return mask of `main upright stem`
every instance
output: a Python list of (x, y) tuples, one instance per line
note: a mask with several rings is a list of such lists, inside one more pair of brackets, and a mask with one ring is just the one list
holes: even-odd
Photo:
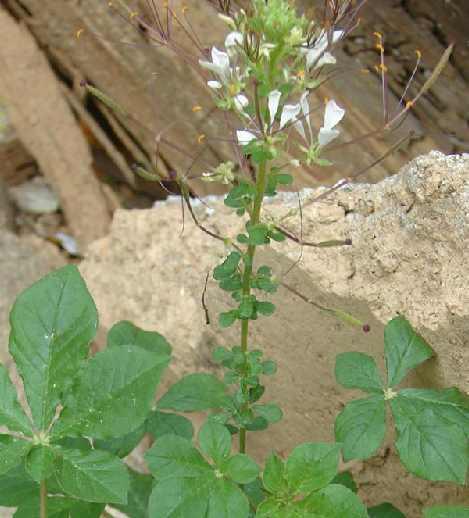
[[(251, 225), (259, 224), (262, 205), (266, 184), (267, 169), (265, 161), (259, 165), (256, 186), (256, 194), (250, 221)], [(256, 250), (256, 245), (249, 245), (244, 263), (244, 270), (242, 280), (242, 292), (243, 296), (249, 296), (251, 292), (251, 284), (254, 258)], [(245, 355), (248, 349), (249, 327), (249, 319), (241, 320), (241, 350)], [(240, 453), (245, 453), (246, 449), (246, 428), (240, 428), (239, 435), (239, 449)], [(243, 379), (241, 388), (246, 398), (247, 396), (247, 385)], [(249, 406), (246, 402), (245, 407)]]
[(40, 518), (47, 518), (47, 489), (46, 482), (44, 479), (40, 484)]

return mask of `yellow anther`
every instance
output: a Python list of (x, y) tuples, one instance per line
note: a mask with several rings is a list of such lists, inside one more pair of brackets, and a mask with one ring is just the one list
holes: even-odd
[(374, 65), (374, 67), (373, 67), (375, 71), (379, 73), (380, 71), (380, 67), (378, 65)]
[(422, 55), (420, 50), (417, 49), (416, 52), (415, 50), (418, 60), (420, 60)]
[(384, 52), (384, 48), (381, 43), (379, 43), (374, 47), (382, 53)]
[(414, 104), (413, 101), (407, 101), (406, 104), (406, 109), (410, 109), (413, 105)]
[(303, 70), (298, 71), (298, 75), (297, 73), (298, 78), (303, 79), (304, 79), (305, 75), (305, 71)]
[(330, 99), (327, 97), (325, 97), (324, 100), (324, 104), (327, 104), (328, 103)]
[(373, 35), (378, 39), (381, 41), (382, 40), (382, 36), (381, 33), (377, 32), (374, 32)]
[(132, 19), (136, 17), (137, 15), (138, 17), (138, 12), (131, 12), (130, 15), (130, 19)]
[(198, 140), (198, 144), (202, 144), (204, 141), (206, 137), (206, 135), (204, 134), (200, 134), (198, 137), (197, 142)]
[(361, 73), (365, 74), (369, 74), (370, 72), (370, 70), (366, 68), (362, 68), (364, 69), (361, 69)]
[(190, 8), (186, 5), (184, 5), (181, 10), (181, 11), (183, 15), (186, 14), (186, 13), (189, 9)]
[(383, 72), (386, 73), (388, 70), (387, 66), (382, 63), (379, 65), (379, 69)]
[(194, 105), (192, 108), (192, 111), (195, 113), (201, 111), (202, 111), (202, 106), (198, 105)]
[(79, 29), (76, 33), (76, 39), (79, 39), (81, 35), (84, 31), (84, 29), (80, 28), (82, 29)]

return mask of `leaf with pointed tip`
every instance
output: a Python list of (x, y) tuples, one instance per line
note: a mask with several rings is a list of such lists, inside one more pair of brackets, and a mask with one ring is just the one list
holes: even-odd
[(391, 320), (386, 326), (384, 331), (385, 353), (389, 387), (393, 387), (402, 381), (409, 371), (428, 359), (433, 355), (433, 351), (423, 338), (415, 332), (408, 321), (404, 317), (400, 316)]
[(385, 402), (383, 396), (376, 395), (368, 398), (350, 401), (339, 414), (336, 419), (335, 424), (335, 436), (337, 441), (343, 444), (343, 457), (346, 462), (353, 459), (366, 459), (372, 456), (383, 442), (385, 433)]
[(60, 402), (61, 395), (69, 390), (75, 376), (88, 352), (90, 343), (96, 333), (98, 318), (95, 305), (76, 267), (70, 265), (53, 272), (46, 276), (19, 295), (10, 314), (11, 331), (10, 336), (10, 350), (24, 383), (25, 390), (34, 421), (38, 429), (46, 429), (54, 415), (56, 407)]
[(128, 321), (120, 321), (113, 326), (108, 333), (107, 342), (107, 347), (131, 345), (139, 346), (148, 351), (170, 357), (172, 349), (170, 345), (162, 335), (154, 331), (145, 331), (136, 326), (132, 323)]
[(348, 352), (340, 354), (336, 357), (335, 376), (338, 383), (347, 388), (354, 389), (358, 389), (372, 393), (383, 393), (383, 384), (375, 361), (371, 356), (357, 352)]
[(130, 482), (130, 487), (128, 495), (128, 501), (126, 505), (114, 504), (113, 507), (115, 507), (130, 517), (135, 518), (149, 518), (148, 508), (149, 500), (153, 487), (153, 478), (149, 475), (139, 473), (129, 468)]
[(467, 438), (462, 428), (446, 419), (444, 413), (439, 414), (432, 406), (421, 406), (421, 402), (408, 397), (403, 397), (399, 395), (391, 400), (391, 407), (397, 433), (396, 445), (400, 458), (406, 469), (417, 476), (434, 481), (451, 481), (464, 484), (468, 468), (469, 455)]
[(231, 451), (232, 441), (231, 435), (225, 426), (215, 422), (207, 420), (201, 428), (198, 435), (198, 439), (201, 451), (208, 457), (212, 459), (217, 465), (221, 464), (229, 455)]
[(38, 446), (33, 447), (26, 457), (25, 466), (28, 473), (38, 483), (52, 475), (55, 465), (57, 455), (53, 448), (49, 446), (38, 445)]
[(194, 433), (194, 429), (191, 421), (185, 417), (177, 414), (155, 411), (154, 410), (147, 419), (146, 424), (146, 431), (152, 435), (156, 439), (168, 434), (178, 435), (187, 439), (192, 439)]
[(334, 484), (339, 484), (344, 486), (351, 490), (352, 492), (357, 493), (358, 491), (358, 487), (350, 471), (344, 471), (335, 476), (331, 483)]
[(246, 484), (254, 481), (259, 476), (259, 468), (255, 462), (250, 457), (245, 454), (238, 453), (229, 458), (223, 469), (224, 474), (234, 481), (240, 484)]
[(289, 456), (286, 463), (286, 476), (289, 488), (294, 493), (301, 493), (306, 494), (324, 487), (331, 482), (337, 474), (341, 444), (315, 443), (306, 443), (295, 447)]
[(100, 450), (104, 450), (112, 453), (120, 458), (124, 458), (132, 452), (136, 448), (143, 438), (146, 432), (146, 428), (145, 424), (143, 424), (135, 430), (121, 437), (113, 438), (106, 440), (98, 439), (94, 440), (94, 447)]
[(5, 426), (12, 431), (20, 431), (31, 437), (32, 435), (31, 424), (18, 401), (16, 390), (9, 376), (8, 371), (4, 365), (0, 364), (0, 426)]
[(282, 459), (274, 453), (271, 453), (266, 462), (263, 474), (263, 484), (266, 490), (273, 494), (282, 493), (286, 492), (287, 488), (287, 483), (285, 475), (285, 465)]
[(20, 439), (4, 434), (0, 434), (0, 476), (8, 472), (20, 464), (23, 458), (25, 457), (32, 447), (32, 443), (31, 442)]
[[(75, 500), (71, 498), (57, 497), (47, 497), (47, 518), (99, 518), (104, 510), (105, 504), (90, 503)], [(21, 504), (14, 515), (14, 518), (40, 518), (40, 510), (39, 497), (37, 496), (30, 500)]]
[(366, 508), (357, 495), (347, 488), (341, 485), (332, 484), (317, 492), (311, 493), (303, 502), (303, 508), (312, 514), (306, 516), (322, 518), (368, 518), (368, 514)]
[(384, 503), (368, 508), (368, 512), (369, 518), (405, 518), (405, 515), (401, 511), (396, 508), (390, 503), (384, 501)]
[(449, 506), (435, 506), (424, 510), (423, 515), (424, 518), (469, 518), (469, 507)]
[(196, 373), (187, 375), (171, 386), (158, 402), (158, 409), (168, 409), (185, 412), (201, 411), (211, 409), (222, 408), (226, 403), (228, 398), (226, 392), (226, 388), (225, 384), (212, 374), (202, 373)]
[(77, 433), (99, 439), (110, 439), (118, 433), (126, 435), (142, 425), (151, 409), (156, 388), (162, 373), (168, 364), (169, 357), (151, 353), (137, 346), (120, 346), (107, 349), (97, 354), (89, 361), (81, 376), (75, 394), (68, 407), (64, 409), (52, 432), (55, 438)]
[(36, 496), (39, 494), (39, 485), (32, 480), (26, 472), (23, 465), (18, 465), (17, 467), (0, 476), (0, 506), (11, 507), (16, 507)]
[(96, 502), (126, 504), (129, 485), (129, 475), (125, 466), (119, 458), (107, 452), (97, 450), (87, 451), (62, 449), (60, 453), (61, 459), (60, 474), (58, 481), (63, 491), (68, 495), (90, 502)]

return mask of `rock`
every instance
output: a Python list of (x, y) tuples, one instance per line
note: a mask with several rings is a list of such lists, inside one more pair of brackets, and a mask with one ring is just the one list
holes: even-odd
[[(398, 312), (404, 314), (434, 348), (438, 358), (428, 362), (409, 380), (418, 386), (457, 386), (463, 390), (469, 390), (469, 265), (466, 257), (469, 244), (469, 155), (447, 156), (434, 152), (413, 161), (398, 174), (378, 184), (356, 184), (338, 191), (320, 202), (312, 202), (320, 191), (302, 191), (303, 237), (310, 241), (351, 238), (353, 246), (329, 248), (305, 247), (300, 260), (300, 248), (294, 243), (281, 243), (258, 258), (272, 267), (292, 289), (321, 305), (348, 311), (371, 326), (369, 334), (335, 319), (282, 287), (273, 299), (278, 309), (274, 317), (254, 323), (251, 341), (278, 362), (278, 375), (268, 384), (266, 399), (278, 402), (286, 414), (283, 421), (266, 432), (248, 434), (248, 451), (261, 460), (273, 448), (284, 454), (301, 441), (333, 440), (334, 417), (352, 395), (336, 386), (333, 373), (336, 354), (356, 350), (373, 355), (383, 367), (383, 325)], [(209, 280), (206, 297), (212, 325), (206, 325), (201, 300), (206, 275), (224, 257), (223, 245), (198, 230), (187, 218), (182, 232), (180, 205), (166, 201), (149, 210), (116, 212), (110, 235), (92, 244), (81, 269), (98, 306), (102, 327), (107, 328), (120, 319), (128, 319), (145, 328), (160, 331), (174, 346), (173, 376), (215, 368), (210, 355), (216, 345), (236, 344), (239, 339), (237, 326), (222, 332), (217, 325), (217, 313), (230, 307), (230, 300)], [(374, 461), (355, 464), (356, 479), (367, 483), (364, 496), (371, 505), (388, 499), (402, 509), (409, 518), (420, 516), (422, 506), (440, 502), (462, 502), (467, 495), (463, 489), (421, 481), (406, 473), (394, 454), (387, 455), (390, 438)], [(205, 225), (223, 235), (235, 236), (241, 222), (218, 201), (208, 200), (215, 213), (200, 204), (195, 210)], [(295, 211), (298, 196), (287, 193), (265, 208), (276, 219)], [(291, 215), (284, 221), (290, 230), (299, 233), (299, 217)]]
[(0, 233), (0, 314), (0, 363), (9, 363), (8, 346), (9, 327), (8, 318), (11, 307), (19, 293), (50, 271), (63, 265), (65, 260), (54, 246), (34, 236), (26, 236), (19, 238), (13, 234), (2, 229)]
[(32, 180), (11, 188), (9, 191), (11, 197), (14, 201), (19, 209), (25, 212), (35, 214), (47, 214), (56, 212), (60, 206), (59, 198), (54, 192), (45, 180), (41, 177), (35, 177)]

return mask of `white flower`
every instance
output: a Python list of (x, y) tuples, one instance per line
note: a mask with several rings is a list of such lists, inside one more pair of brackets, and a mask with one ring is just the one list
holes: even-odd
[(242, 33), (237, 31), (233, 31), (228, 34), (225, 40), (225, 46), (228, 50), (231, 47), (238, 45), (242, 45), (243, 44), (243, 40), (244, 38)]
[(333, 128), (335, 128), (343, 118), (345, 114), (345, 110), (338, 106), (334, 100), (332, 100), (327, 103), (325, 110), (324, 123), (319, 132), (318, 139), (319, 145), (322, 147), (327, 145), (339, 135), (339, 130)]
[[(313, 48), (301, 49), (306, 55), (306, 68), (309, 70), (314, 64), (314, 68), (320, 67), (326, 64), (335, 64), (336, 60), (332, 54), (326, 51), (329, 44), (327, 33), (322, 31), (315, 43)], [(333, 32), (332, 39), (332, 44), (340, 40), (344, 33), (345, 32), (339, 30)]]
[(285, 125), (294, 120), (296, 120), (297, 116), (300, 112), (301, 108), (300, 104), (296, 104), (292, 105), (285, 105), (283, 108), (281, 116), (280, 125), (280, 129), (282, 129)]
[(237, 110), (242, 112), (247, 105), (248, 107), (249, 102), (247, 97), (243, 94), (239, 94), (234, 97), (234, 103)]
[(214, 80), (209, 80), (207, 83), (208, 87), (212, 89), (221, 89), (223, 84), (218, 81)]
[(200, 66), (209, 70), (216, 74), (224, 84), (228, 81), (231, 75), (230, 59), (226, 52), (220, 51), (215, 47), (213, 47), (211, 52), (212, 62), (207, 61), (203, 60), (199, 60)]
[(277, 114), (279, 103), (281, 96), (281, 92), (277, 90), (276, 90), (269, 92), (268, 101), (268, 105), (270, 117), (270, 124), (272, 125), (274, 122), (276, 114)]
[(251, 132), (246, 130), (237, 130), (236, 135), (237, 133), (237, 138), (240, 145), (246, 145), (250, 143), (253, 140), (257, 139), (257, 136)]

